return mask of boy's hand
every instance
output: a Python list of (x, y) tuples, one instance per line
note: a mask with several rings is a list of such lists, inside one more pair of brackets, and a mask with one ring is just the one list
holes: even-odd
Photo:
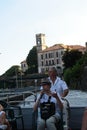
[(56, 98), (58, 97), (57, 93), (56, 92), (52, 92), (52, 96)]

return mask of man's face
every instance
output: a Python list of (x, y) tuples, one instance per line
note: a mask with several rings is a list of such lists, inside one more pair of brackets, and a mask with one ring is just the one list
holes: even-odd
[(55, 71), (51, 70), (50, 69), (48, 73), (49, 77), (51, 77), (56, 76), (56, 75)]

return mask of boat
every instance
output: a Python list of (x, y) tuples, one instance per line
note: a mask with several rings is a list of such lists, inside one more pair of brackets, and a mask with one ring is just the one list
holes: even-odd
[[(31, 92), (31, 98), (32, 96), (34, 97), (32, 101), (32, 97), (31, 100), (24, 100), (24, 99), (18, 102), (17, 100), (16, 104), (17, 102), (17, 105), (13, 104), (15, 103), (15, 101), (11, 101), (9, 100), (10, 107), (12, 104), (12, 107), (19, 106), (21, 108), (23, 119), (23, 121), (22, 123), (22, 120), (20, 118), (16, 121), (17, 125), (17, 130), (32, 130), (36, 130), (35, 127), (35, 117), (33, 111), (33, 105), (36, 99), (36, 95), (37, 96), (34, 92)], [(64, 130), (80, 130), (81, 128), (81, 126), (83, 114), (85, 107), (86, 106), (80, 106), (82, 107), (78, 106), (69, 106), (68, 109), (69, 107), (68, 111), (69, 109), (68, 113), (69, 112), (68, 118), (66, 117), (68, 119), (65, 119), (66, 122), (64, 126)], [(23, 92), (22, 92), (23, 95), (27, 93)], [(23, 123), (24, 122), (24, 129), (23, 128)], [(16, 130), (15, 128), (15, 126), (13, 130)], [(67, 124), (68, 122), (68, 126), (66, 126)], [(22, 96), (25, 97), (27, 96)], [(6, 100), (5, 101), (6, 103)]]
[[(69, 119), (66, 120), (70, 121), (68, 123), (68, 127), (64, 126), (67, 127), (63, 129), (66, 130), (81, 130), (81, 128), (82, 118), (85, 107), (70, 107), (69, 115)], [(27, 108), (24, 107), (22, 108), (24, 120), (25, 126), (25, 130), (33, 130), (32, 127), (32, 122), (29, 122), (32, 120), (34, 123), (34, 120), (32, 116), (33, 116), (32, 113), (33, 113), (33, 109), (31, 108), (25, 107)]]

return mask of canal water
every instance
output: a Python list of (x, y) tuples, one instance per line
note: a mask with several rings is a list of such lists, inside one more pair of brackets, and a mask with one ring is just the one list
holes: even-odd
[[(87, 105), (87, 92), (83, 92), (79, 90), (70, 90), (68, 96), (67, 94), (66, 98), (68, 101), (71, 107), (75, 107), (73, 106), (78, 107), (86, 107)], [(27, 107), (32, 107), (35, 99), (35, 95), (34, 97), (33, 95), (28, 97), (24, 100), (27, 101), (26, 106)], [(38, 93), (37, 94), (38, 96)]]

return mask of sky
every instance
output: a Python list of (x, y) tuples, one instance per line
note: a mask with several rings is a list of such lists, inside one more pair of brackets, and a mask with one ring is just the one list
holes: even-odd
[(66, 45), (75, 45), (75, 44), (84, 46), (87, 41), (87, 0), (0, 0), (0, 75), (1, 75), (7, 71), (8, 69), (14, 65), (20, 65), (21, 62), (25, 60), (30, 51), (36, 44), (36, 39), (35, 35), (41, 33), (45, 34), (46, 38), (46, 43), (48, 47), (53, 45), (55, 44), (62, 43)]

